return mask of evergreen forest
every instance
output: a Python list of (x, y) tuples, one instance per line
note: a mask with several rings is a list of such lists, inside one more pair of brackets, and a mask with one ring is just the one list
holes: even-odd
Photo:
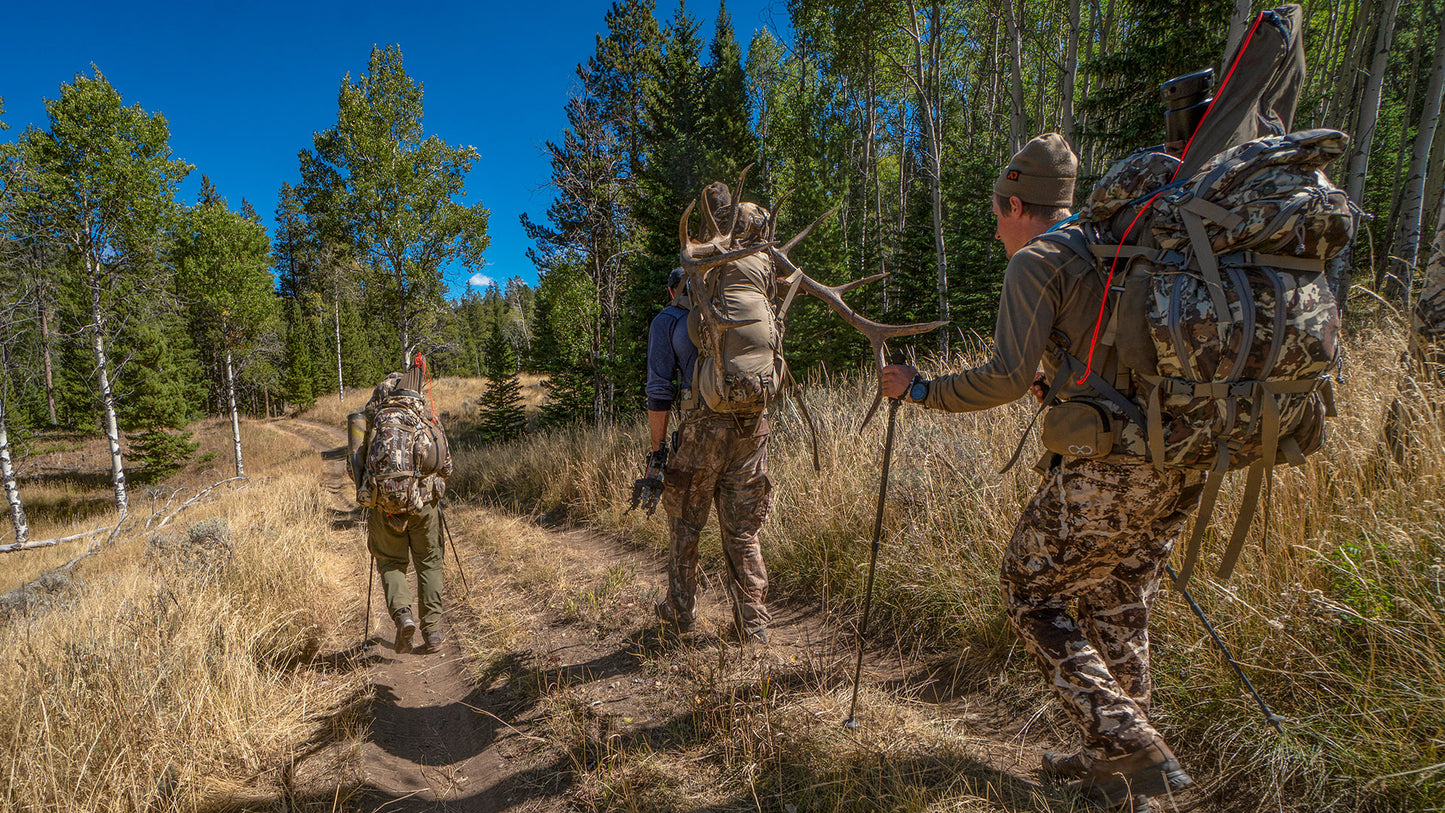
[[(779, 210), (778, 233), (789, 236), (834, 206), (837, 212), (796, 250), (794, 260), (825, 284), (887, 272), (887, 281), (851, 295), (857, 310), (885, 322), (944, 320), (950, 326), (920, 341), (917, 351), (944, 351), (990, 333), (1004, 264), (989, 205), (992, 181), (1010, 154), (1037, 132), (1062, 132), (1081, 158), (1080, 197), (1113, 160), (1164, 139), (1160, 82), (1220, 62), (1260, 10), (1246, 0), (1200, 0), (1186, 13), (1166, 0), (1052, 0), (1036, 3), (788, 0), (786, 34), (763, 29), (741, 42), (724, 2), (707, 32), (682, 4), (660, 7), (652, 0), (616, 0), (600, 19), (595, 51), (578, 65), (570, 96), (536, 103), (563, 107), (567, 126), (546, 143), (553, 196), (547, 209), (522, 215), (538, 278), (448, 291), (444, 271), (483, 267), (490, 212), (463, 189), (479, 155), (427, 132), (421, 77), (407, 72), (400, 46), (374, 47), (362, 73), (341, 77), (334, 123), (298, 148), (297, 170), (280, 187), (273, 223), (205, 179), (194, 206), (178, 200), (181, 179), (205, 171), (172, 154), (165, 112), (127, 103), (99, 66), (75, 75), (45, 102), (48, 123), (7, 134), (0, 171), (0, 319), (3, 323), (0, 443), (13, 518), (24, 525), (14, 477), (36, 434), (54, 426), (107, 438), (117, 508), (127, 510), (127, 478), (162, 478), (191, 452), (184, 426), (203, 415), (274, 416), (371, 385), (421, 352), (437, 376), (489, 377), (498, 402), (486, 436), (509, 437), (526, 428), (515, 412), (515, 375), (541, 375), (548, 395), (542, 423), (610, 422), (641, 411), (647, 324), (666, 302), (664, 280), (677, 261), (677, 216), (709, 180), (732, 180), (752, 163), (744, 197)], [(1352, 152), (1330, 170), (1364, 215), (1349, 267), (1354, 294), (1407, 309), (1429, 263), (1445, 185), (1445, 128), (1438, 128), (1445, 50), (1438, 0), (1305, 0), (1303, 20), (1308, 69), (1293, 128), (1335, 127), (1352, 134)], [(797, 374), (853, 369), (868, 361), (865, 341), (815, 302), (794, 309), (787, 328), (788, 358)]]

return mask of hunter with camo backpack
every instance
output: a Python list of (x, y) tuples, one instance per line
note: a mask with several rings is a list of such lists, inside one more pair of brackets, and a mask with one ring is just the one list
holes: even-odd
[(368, 545), (381, 578), (386, 604), (396, 630), (394, 649), (399, 654), (410, 653), (417, 623), (412, 611), (413, 599), (407, 577), (408, 563), (415, 563), (422, 635), (428, 651), (436, 651), (442, 643), (443, 541), (439, 504), (453, 468), (445, 433), (425, 399), (427, 383), (424, 361), (418, 355), (416, 364), (406, 373), (391, 372), (375, 389), (364, 409), (366, 436), (356, 478), (358, 504), (368, 509)]
[[(760, 544), (760, 532), (771, 505), (772, 482), (767, 473), (768, 407), (782, 386), (781, 326), (771, 302), (775, 287), (774, 264), (767, 253), (757, 252), (720, 266), (709, 276), (708, 290), (695, 290), (679, 271), (670, 283), (674, 303), (654, 320), (649, 343), (648, 406), (653, 445), (665, 461), (663, 503), (669, 527), (668, 592), (655, 608), (659, 617), (684, 632), (691, 630), (697, 619), (698, 541), (712, 505), (716, 504), (729, 589), (734, 611), (734, 632), (742, 641), (765, 642), (771, 617), (766, 605), (768, 581)], [(770, 222), (767, 211), (752, 203), (738, 202), (735, 219), (728, 185), (716, 181), (704, 189), (703, 198), (715, 222), (731, 222), (736, 243), (745, 248), (766, 241)], [(724, 313), (756, 322), (719, 333), (707, 323), (705, 309), (692, 306), (703, 296)], [(670, 456), (663, 444), (672, 400), (669, 383), (676, 368), (682, 380), (679, 402), (681, 417)]]
[(904, 364), (884, 369), (884, 394), (948, 411), (973, 411), (1008, 403), (1032, 388), (1042, 413), (1042, 482), (1020, 518), (1005, 551), (1000, 577), (1009, 618), (1082, 735), (1079, 752), (1045, 754), (1043, 771), (1071, 779), (1096, 802), (1110, 808), (1148, 810), (1150, 796), (1171, 794), (1193, 782), (1149, 719), (1149, 614), (1177, 535), (1202, 499), (1178, 584), (1181, 588), (1195, 565), (1224, 474), (1247, 468), (1243, 506), (1218, 574), (1228, 576), (1243, 544), (1261, 485), (1276, 462), (1296, 464), (1320, 447), (1331, 404), (1329, 372), (1337, 362), (1339, 318), (1323, 267), (1353, 236), (1354, 213), (1322, 169), (1345, 149), (1346, 135), (1332, 131), (1288, 132), (1303, 68), (1299, 7), (1261, 13), (1232, 60), (1220, 90), (1176, 144), (1143, 150), (1114, 165), (1095, 186), (1078, 216), (1069, 216), (1077, 163), (1063, 138), (1052, 133), (1032, 140), (1005, 167), (995, 184), (994, 211), (1008, 259), (992, 357), (984, 366), (927, 381)]

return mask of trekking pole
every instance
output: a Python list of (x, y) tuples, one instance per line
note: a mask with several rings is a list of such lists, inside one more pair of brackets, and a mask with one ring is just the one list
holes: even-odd
[(1280, 735), (1284, 734), (1281, 724), (1282, 718), (1273, 713), (1235, 659), (1186, 587), (1178, 586), (1178, 577), (1171, 565), (1165, 564), (1167, 573), (1179, 588), (1189, 606), (1202, 623), (1214, 642), (1243, 684), (1251, 694), (1263, 713), (1266, 720)]
[(890, 399), (886, 434), (870, 557), (865, 593), (865, 603), (859, 635), (858, 650), (849, 716), (843, 724), (845, 728), (854, 729), (859, 727), (855, 717), (867, 629), (869, 620), (876, 565), (881, 540), (882, 526), (890, 471), (891, 455), (895, 431), (896, 413), (902, 401), (898, 399)]
[[(371, 616), (373, 587), (376, 571), (374, 555), (370, 551), (368, 539), (368, 585), (366, 605), (364, 611), (364, 617), (363, 648), (367, 646), (369, 641), (369, 628)], [(368, 527), (369, 513), (368, 509), (363, 509), (361, 526), (364, 540), (368, 537)]]
[(442, 528), (445, 534), (447, 542), (451, 549), (462, 581), (464, 586), (466, 596), (470, 598), (470, 590), (460, 558), (455, 546), (445, 515), (440, 503), (438, 503), (438, 513)]

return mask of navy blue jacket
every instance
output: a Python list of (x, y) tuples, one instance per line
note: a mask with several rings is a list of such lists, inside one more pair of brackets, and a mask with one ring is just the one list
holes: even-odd
[(688, 310), (672, 303), (654, 318), (650, 326), (648, 348), (648, 372), (645, 390), (648, 411), (668, 411), (677, 395), (673, 382), (676, 374), (682, 388), (689, 388), (697, 356), (697, 351), (688, 334), (687, 327)]

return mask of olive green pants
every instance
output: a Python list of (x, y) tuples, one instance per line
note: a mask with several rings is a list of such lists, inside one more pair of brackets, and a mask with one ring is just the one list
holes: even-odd
[(440, 623), (442, 611), (443, 569), (444, 553), (438, 504), (433, 503), (426, 506), (423, 511), (408, 518), (405, 530), (399, 533), (387, 524), (380, 512), (370, 511), (368, 526), (368, 543), (381, 578), (389, 615), (394, 618), (399, 610), (411, 607), (413, 599), (407, 577), (409, 562), (415, 562), (420, 602), (420, 624), (424, 631)]

